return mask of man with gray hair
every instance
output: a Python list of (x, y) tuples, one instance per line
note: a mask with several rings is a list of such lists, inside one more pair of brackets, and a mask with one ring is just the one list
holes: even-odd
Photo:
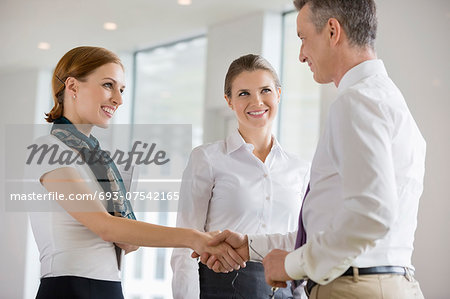
[[(316, 150), (312, 163), (310, 183), (299, 218), (298, 233), (288, 235), (251, 235), (245, 236), (226, 231), (216, 236), (216, 242), (225, 241), (237, 249), (244, 258), (257, 260), (259, 256), (265, 256), (263, 261), (267, 283), (275, 287), (285, 287), (288, 280), (308, 280), (305, 291), (312, 298), (423, 298), (418, 282), (414, 278), (411, 260), (419, 200), (423, 190), (424, 165), (426, 144), (411, 114), (401, 93), (389, 77), (382, 61), (377, 59), (374, 47), (377, 25), (375, 4), (373, 0), (294, 0), (297, 11), (297, 33), (302, 42), (299, 57), (300, 61), (308, 64), (316, 82), (323, 84), (333, 82), (338, 89), (338, 95), (329, 110), (326, 124)], [(202, 261), (218, 271), (221, 265), (202, 255)]]
[(419, 199), (423, 189), (425, 142), (409, 110), (401, 93), (388, 76), (382, 61), (377, 59), (374, 47), (377, 23), (375, 3), (371, 0), (294, 0), (298, 12), (297, 21), (297, 33), (302, 42), (299, 60), (308, 64), (317, 83), (334, 83), (338, 89), (338, 97), (331, 105), (326, 125), (316, 151), (311, 170), (310, 192), (305, 198), (299, 225), (295, 251), (290, 253), (280, 250), (273, 251), (264, 258), (267, 283), (276, 286), (289, 279), (308, 279), (307, 291), (314, 298), (423, 298), (419, 285), (413, 276), (413, 267), (411, 262)]

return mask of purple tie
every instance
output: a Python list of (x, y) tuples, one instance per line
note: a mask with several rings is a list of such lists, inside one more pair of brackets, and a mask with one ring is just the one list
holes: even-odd
[(299, 248), (300, 247), (306, 243), (306, 232), (304, 228), (302, 216), (303, 212), (303, 208), (305, 200), (310, 190), (310, 184), (308, 184), (307, 189), (305, 195), (303, 199), (302, 207), (300, 211), (298, 227), (298, 231), (295, 245), (295, 249)]

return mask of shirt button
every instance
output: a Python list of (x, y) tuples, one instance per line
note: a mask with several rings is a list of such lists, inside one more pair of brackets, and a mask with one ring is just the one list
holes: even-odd
[(265, 228), (267, 226), (264, 224), (262, 224), (262, 227)]
[(265, 174), (263, 175), (265, 179), (266, 178), (268, 177), (268, 174)]
[(270, 200), (270, 196), (268, 196), (267, 195), (266, 200)]

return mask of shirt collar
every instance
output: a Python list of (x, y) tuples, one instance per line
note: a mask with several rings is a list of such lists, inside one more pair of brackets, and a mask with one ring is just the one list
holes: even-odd
[(387, 76), (387, 72), (385, 68), (384, 63), (379, 59), (375, 59), (373, 60), (368, 60), (361, 63), (352, 68), (348, 71), (344, 75), (341, 80), (338, 87), (338, 93), (340, 93), (356, 83), (361, 80), (375, 74), (381, 74)]
[[(227, 137), (226, 142), (226, 150), (227, 154), (230, 154), (235, 151), (244, 146), (248, 148), (251, 151), (253, 151), (254, 147), (252, 144), (246, 143), (242, 136), (240, 134), (238, 130), (239, 129), (236, 129)], [(281, 146), (276, 138), (272, 135), (272, 139), (273, 143), (272, 146), (271, 151), (280, 151), (282, 150)]]
[(273, 143), (272, 146), (271, 151), (282, 151), (282, 148), (278, 141), (275, 137), (275, 136), (272, 135), (272, 139)]

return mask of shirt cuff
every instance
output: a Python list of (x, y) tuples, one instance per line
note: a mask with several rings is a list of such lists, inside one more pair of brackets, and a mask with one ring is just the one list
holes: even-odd
[(286, 256), (284, 265), (286, 273), (288, 274), (288, 276), (295, 280), (304, 279), (308, 278), (307, 277), (304, 267), (303, 252), (304, 248), (300, 248), (294, 251), (293, 251)]
[(248, 239), (249, 257), (251, 261), (262, 261), (265, 256), (271, 251), (268, 247), (267, 237), (264, 235), (248, 235)]

